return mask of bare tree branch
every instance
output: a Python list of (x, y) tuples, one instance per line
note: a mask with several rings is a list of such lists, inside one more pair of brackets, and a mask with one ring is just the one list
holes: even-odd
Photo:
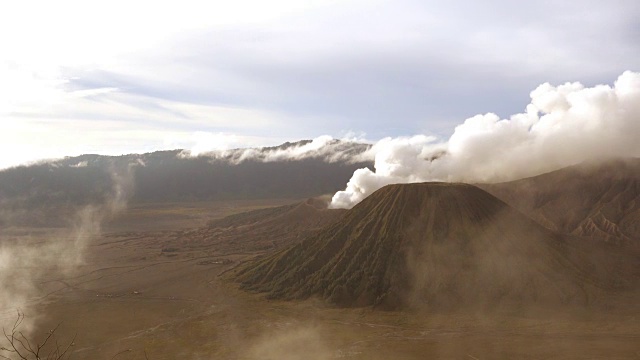
[(50, 330), (45, 338), (41, 343), (37, 342), (32, 343), (19, 328), (23, 324), (25, 316), (19, 309), (17, 312), (17, 318), (8, 334), (5, 328), (2, 329), (4, 337), (8, 343), (9, 347), (0, 347), (0, 359), (9, 360), (43, 360), (41, 354), (47, 350), (44, 348), (52, 348), (48, 353), (46, 360), (68, 360), (72, 352), (69, 351), (74, 344), (77, 334), (73, 338), (64, 348), (60, 345), (56, 336), (56, 332), (61, 324), (58, 324), (54, 329)]

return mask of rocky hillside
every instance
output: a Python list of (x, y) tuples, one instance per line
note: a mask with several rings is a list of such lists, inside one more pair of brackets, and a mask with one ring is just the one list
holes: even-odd
[(529, 178), (500, 184), (484, 184), (479, 186), (534, 219), (547, 228), (564, 233), (594, 238), (610, 242), (640, 244), (640, 159), (626, 159), (591, 164), (585, 163)]

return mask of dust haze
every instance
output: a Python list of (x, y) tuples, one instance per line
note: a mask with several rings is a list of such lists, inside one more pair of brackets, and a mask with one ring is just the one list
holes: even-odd
[[(25, 317), (22, 332), (31, 331), (41, 315), (38, 304), (47, 296), (42, 291), (41, 284), (37, 281), (45, 274), (67, 276), (73, 275), (78, 267), (83, 265), (86, 248), (100, 233), (103, 222), (125, 209), (129, 198), (133, 191), (133, 174), (136, 164), (131, 164), (126, 167), (111, 167), (112, 189), (104, 203), (83, 206), (73, 212), (64, 224), (57, 224), (62, 228), (26, 229), (10, 224), (13, 217), (10, 210), (3, 215), (4, 227), (1, 233), (0, 252), (0, 327), (8, 328), (16, 321), (16, 311), (25, 312)], [(13, 204), (18, 212), (20, 207)], [(32, 231), (39, 233), (33, 236)]]
[(320, 360), (329, 359), (335, 355), (328, 344), (323, 339), (319, 329), (309, 326), (301, 326), (301, 327), (277, 330), (260, 335), (253, 343), (249, 342), (247, 351), (245, 355), (247, 359), (253, 360), (264, 359), (269, 359), (296, 360), (301, 359)]

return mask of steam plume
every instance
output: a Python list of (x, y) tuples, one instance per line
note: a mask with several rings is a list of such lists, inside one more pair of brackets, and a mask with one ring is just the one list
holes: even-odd
[(502, 119), (492, 113), (471, 117), (456, 128), (447, 142), (437, 142), (435, 138), (420, 135), (406, 138), (386, 138), (374, 145), (371, 151), (375, 154), (375, 172), (365, 168), (355, 171), (345, 190), (337, 192), (332, 198), (331, 208), (350, 208), (386, 184), (432, 181), (463, 182), (483, 182), (506, 181), (536, 175), (585, 161), (615, 157), (640, 157), (640, 73), (625, 71), (615, 82), (614, 86), (602, 85), (588, 88), (577, 82), (556, 86), (546, 83), (539, 86), (530, 93), (531, 102), (523, 113), (513, 115), (508, 119)]

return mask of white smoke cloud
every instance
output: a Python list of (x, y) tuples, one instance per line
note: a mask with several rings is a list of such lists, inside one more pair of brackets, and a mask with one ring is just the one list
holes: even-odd
[(218, 133), (197, 132), (192, 135), (195, 144), (192, 146), (187, 155), (194, 156), (198, 156), (227, 150), (236, 145), (241, 144), (241, 139), (237, 136), (232, 134)]
[(88, 165), (88, 161), (82, 161), (74, 165), (70, 165), (70, 167), (78, 168), (87, 167)]
[[(369, 145), (363, 143), (363, 139), (351, 138), (336, 139), (328, 135), (320, 136), (310, 141), (295, 143), (286, 143), (278, 147), (255, 148), (243, 148), (229, 149), (229, 145), (237, 143), (232, 135), (213, 134), (202, 138), (208, 141), (205, 145), (200, 141), (197, 146), (188, 151), (183, 151), (179, 156), (188, 157), (199, 156), (219, 160), (225, 160), (235, 164), (250, 160), (264, 162), (299, 160), (310, 158), (320, 158), (328, 162), (344, 161), (348, 162), (369, 161), (373, 160), (374, 154), (369, 150)], [(202, 149), (209, 149), (212, 147), (217, 150), (202, 151)]]
[(344, 190), (334, 194), (331, 204), (332, 208), (350, 208), (386, 184), (432, 181), (463, 182), (485, 182), (506, 181), (536, 175), (585, 161), (613, 157), (640, 157), (640, 73), (626, 71), (615, 81), (614, 86), (600, 85), (588, 88), (577, 82), (556, 86), (545, 82), (530, 93), (531, 101), (525, 112), (503, 119), (492, 113), (471, 117), (457, 127), (448, 141), (438, 143), (435, 139), (420, 135), (409, 138), (382, 139), (371, 150), (375, 155), (375, 172), (365, 168), (355, 172)]

